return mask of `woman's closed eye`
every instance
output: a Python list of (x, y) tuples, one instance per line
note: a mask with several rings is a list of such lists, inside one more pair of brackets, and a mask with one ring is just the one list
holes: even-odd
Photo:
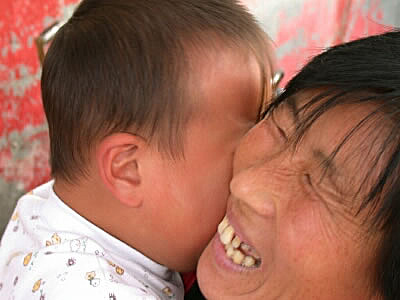
[(312, 198), (316, 198), (320, 199), (321, 198), (320, 194), (316, 191), (311, 175), (312, 174), (307, 173), (303, 174), (304, 182), (305, 186), (306, 184), (306, 190), (314, 197)]
[(317, 201), (322, 204), (326, 208), (330, 215), (333, 215), (333, 213), (325, 198), (318, 192), (314, 182), (313, 179), (312, 175), (308, 173), (304, 173), (302, 176), (303, 180), (303, 185), (304, 183), (306, 193), (309, 195), (311, 200), (313, 201)]

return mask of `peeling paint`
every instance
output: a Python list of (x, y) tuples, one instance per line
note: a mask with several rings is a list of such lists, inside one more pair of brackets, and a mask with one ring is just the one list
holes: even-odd
[(20, 49), (22, 48), (21, 43), (19, 39), (15, 33), (13, 32), (9, 33), (11, 34), (11, 52), (14, 53)]
[(6, 96), (13, 95), (17, 97), (23, 97), (27, 89), (28, 89), (40, 79), (41, 70), (36, 71), (36, 73), (32, 74), (30, 72), (31, 67), (21, 64), (16, 67), (16, 69), (8, 69), (9, 77), (7, 81), (0, 82), (0, 90), (2, 90)]
[[(16, 201), (20, 196), (26, 192), (23, 188), (21, 188), (20, 184), (6, 181), (0, 177), (0, 192), (1, 190), (0, 199), (0, 210), (2, 216), (11, 216), (12, 212), (13, 212)], [(6, 226), (6, 223), (3, 219), (0, 223), (0, 233), (3, 232)]]
[(0, 170), (2, 170), (2, 175), (3, 179), (12, 179), (13, 181), (20, 182), (24, 188), (31, 188), (34, 186), (27, 186), (25, 183), (29, 181), (39, 183), (48, 178), (49, 171), (48, 158), (49, 147), (47, 126), (43, 124), (43, 125), (36, 127), (28, 126), (21, 132), (15, 130), (15, 131), (10, 132), (8, 136), (0, 140)]
[(49, 16), (46, 16), (43, 21), (43, 24), (45, 28), (46, 28), (58, 20), (54, 18)]
[(69, 19), (72, 15), (77, 5), (78, 4), (70, 4), (68, 5), (63, 6), (65, 5), (60, 6), (61, 8), (61, 14), (62, 14), (60, 19), (65, 21)]
[(2, 55), (2, 57), (6, 57), (8, 52), (8, 47), (3, 47), (1, 51)]
[[(281, 67), (286, 73), (283, 84), (300, 68), (309, 57), (316, 54), (331, 45), (347, 41), (367, 35), (380, 33), (395, 25), (399, 26), (400, 20), (400, 2), (396, 0), (327, 0), (323, 1), (313, 0), (285, 0), (277, 1), (252, 0), (248, 1), (242, 0), (257, 17), (264, 28), (274, 41), (276, 45), (277, 55)], [(304, 34), (300, 33), (302, 27)]]
[(28, 48), (32, 48), (34, 40), (34, 37), (33, 36), (29, 36), (27, 42), (27, 46)]

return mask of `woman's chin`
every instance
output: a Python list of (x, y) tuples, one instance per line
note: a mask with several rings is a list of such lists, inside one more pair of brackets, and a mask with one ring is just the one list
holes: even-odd
[(223, 276), (223, 271), (220, 267), (224, 264), (221, 262), (225, 260), (221, 256), (220, 251), (218, 251), (216, 245), (219, 240), (218, 235), (215, 235), (214, 237), (203, 252), (199, 260), (197, 268), (197, 277), (200, 289), (206, 298), (210, 300), (221, 298), (221, 300), (226, 292), (225, 287), (229, 284)]

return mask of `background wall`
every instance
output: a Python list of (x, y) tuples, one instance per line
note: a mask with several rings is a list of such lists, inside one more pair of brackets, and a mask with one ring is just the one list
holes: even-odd
[[(1, 234), (18, 197), (35, 186), (49, 179), (47, 126), (41, 105), (40, 88), (40, 68), (34, 40), (41, 32), (55, 21), (68, 18), (78, 0), (0, 0), (0, 172), (0, 234)], [(286, 73), (285, 81), (293, 75), (310, 57), (330, 45), (371, 34), (382, 32), (389, 26), (394, 25), (400, 26), (400, 2), (396, 0), (242, 0), (260, 20), (262, 25), (276, 43), (279, 62)]]
[(373, 34), (384, 32), (394, 26), (400, 26), (400, 1), (396, 0), (242, 0), (258, 18), (266, 31), (272, 38), (276, 45), (279, 62), (286, 75), (285, 82), (312, 56), (329, 46)]

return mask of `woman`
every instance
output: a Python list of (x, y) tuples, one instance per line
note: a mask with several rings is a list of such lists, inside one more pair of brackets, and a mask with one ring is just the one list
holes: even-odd
[(219, 226), (217, 234), (203, 253), (198, 266), (198, 278), (200, 287), (207, 299), (386, 299), (400, 299), (400, 32), (391, 32), (334, 47), (314, 58), (290, 81), (285, 90), (269, 107), (264, 118), (242, 141), (235, 155), (234, 170), (226, 217)]

